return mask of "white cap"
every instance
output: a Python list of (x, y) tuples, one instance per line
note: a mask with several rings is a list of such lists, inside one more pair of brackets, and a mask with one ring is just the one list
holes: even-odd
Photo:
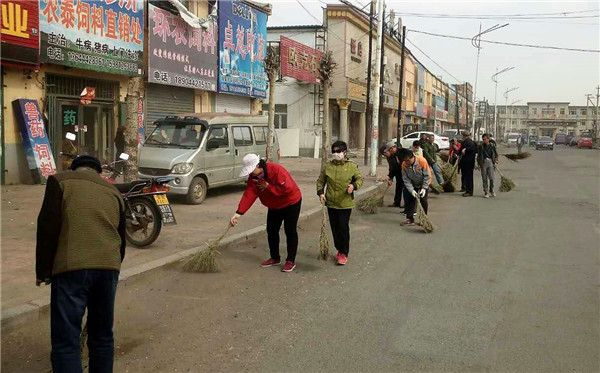
[(244, 156), (242, 161), (243, 165), (242, 169), (240, 173), (239, 177), (244, 177), (248, 176), (251, 172), (255, 170), (258, 164), (259, 164), (260, 158), (258, 155), (254, 154), (248, 154)]

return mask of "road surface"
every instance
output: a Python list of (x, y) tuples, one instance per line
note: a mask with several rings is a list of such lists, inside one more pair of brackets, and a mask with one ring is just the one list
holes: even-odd
[[(257, 265), (267, 257), (266, 237), (223, 249), (224, 271), (216, 274), (183, 273), (178, 265), (164, 268), (119, 285), (115, 327), (117, 372), (285, 371), (290, 372), (382, 372), (415, 371), (442, 372), (599, 372), (599, 258), (600, 152), (558, 147), (553, 151), (533, 151), (533, 157), (515, 164), (502, 157), (502, 170), (517, 183), (517, 189), (493, 199), (481, 199), (480, 178), (476, 177), (476, 197), (463, 199), (458, 193), (430, 198), (430, 217), (438, 229), (432, 234), (422, 233), (418, 227), (404, 228), (397, 210), (383, 207), (376, 216), (353, 212), (351, 254), (346, 268), (316, 260), (320, 219), (301, 222), (298, 270), (286, 275), (274, 268), (262, 269)], [(41, 322), (2, 336), (2, 372), (41, 372), (50, 370), (49, 322)]]

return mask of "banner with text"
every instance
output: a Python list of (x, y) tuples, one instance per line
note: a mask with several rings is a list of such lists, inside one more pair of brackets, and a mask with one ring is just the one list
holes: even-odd
[(57, 64), (86, 69), (133, 76), (143, 75), (144, 0), (40, 0), (41, 57), (42, 62)]
[(12, 101), (13, 111), (19, 126), (27, 159), (34, 184), (45, 183), (48, 177), (56, 173), (56, 167), (49, 141), (43, 122), (37, 101), (29, 99), (18, 99)]
[(3, 62), (20, 64), (39, 65), (39, 5), (38, 1), (16, 1), (0, 0), (1, 8), (1, 18), (0, 22), (1, 28), (1, 58)]
[(213, 91), (217, 91), (217, 75), (218, 65), (216, 47), (218, 34), (216, 22), (210, 22), (205, 29), (191, 27), (183, 18), (149, 4), (149, 30), (148, 34), (149, 44), (148, 66), (149, 71), (148, 81), (154, 83)]
[(320, 60), (323, 54), (323, 52), (297, 42), (284, 36), (280, 36), (280, 45), (281, 67), (282, 75), (288, 77), (294, 78), (301, 81), (321, 85), (318, 69)]
[(264, 68), (264, 60), (266, 56), (267, 24), (267, 15), (237, 0), (220, 0), (218, 9), (219, 35), (219, 78), (218, 91), (222, 92), (261, 98), (266, 98), (267, 78)]

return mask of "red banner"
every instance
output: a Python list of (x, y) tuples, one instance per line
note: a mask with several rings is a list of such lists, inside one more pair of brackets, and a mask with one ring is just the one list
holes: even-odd
[(283, 76), (294, 78), (301, 81), (316, 84), (321, 84), (319, 77), (318, 66), (323, 53), (322, 52), (281, 35), (280, 40), (281, 72)]
[(2, 62), (22, 64), (21, 63), (39, 65), (39, 1), (20, 1), (0, 0), (1, 10), (0, 28), (1, 32)]

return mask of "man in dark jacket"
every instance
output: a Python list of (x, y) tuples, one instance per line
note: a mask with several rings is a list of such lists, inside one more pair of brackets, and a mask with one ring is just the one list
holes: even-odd
[(475, 167), (475, 160), (477, 147), (471, 138), (470, 132), (466, 131), (463, 134), (463, 140), (461, 148), (462, 157), (460, 161), (462, 184), (466, 190), (462, 197), (469, 197), (473, 196), (473, 171)]
[(90, 156), (81, 156), (74, 160), (69, 171), (53, 175), (48, 178), (43, 204), (38, 219), (36, 258), (36, 282), (38, 286), (42, 283), (51, 284), (51, 333), (52, 349), (51, 356), (53, 371), (57, 373), (68, 372), (82, 372), (80, 348), (80, 336), (83, 316), (87, 307), (89, 362), (89, 372), (112, 372), (114, 352), (113, 325), (114, 303), (120, 268), (125, 252), (125, 208), (123, 200), (117, 189), (100, 177), (101, 167), (99, 160)]
[(441, 172), (437, 163), (437, 151), (434, 143), (435, 135), (431, 134), (427, 140), (422, 144), (423, 148), (423, 156), (427, 161), (435, 176), (436, 180), (439, 184), (443, 184), (443, 179), (441, 175)]
[(389, 207), (402, 207), (402, 198), (404, 190), (404, 184), (401, 172), (401, 165), (402, 161), (398, 157), (398, 147), (394, 141), (389, 141), (388, 143), (380, 148), (380, 152), (386, 159), (388, 163), (388, 171), (387, 182), (390, 187), (396, 178), (396, 183), (394, 201)]
[[(494, 171), (498, 162), (498, 154), (495, 145), (490, 142), (490, 137), (487, 133), (482, 136), (482, 144), (478, 145), (477, 160), (478, 167), (481, 171), (483, 186), (484, 198), (495, 197), (494, 186)], [(489, 180), (489, 190), (488, 187), (488, 178)]]

